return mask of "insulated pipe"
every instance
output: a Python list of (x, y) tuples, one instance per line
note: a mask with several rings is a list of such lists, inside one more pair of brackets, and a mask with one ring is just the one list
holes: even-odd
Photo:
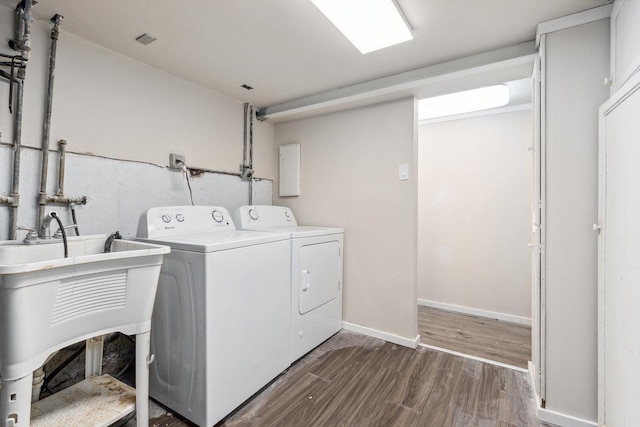
[(24, 59), (28, 60), (30, 55), (31, 47), (31, 23), (33, 19), (31, 10), (33, 4), (33, 0), (24, 0), (16, 6), (15, 13), (16, 13), (15, 26), (15, 39), (9, 41), (9, 46), (16, 51), (21, 51)]
[(53, 95), (53, 91), (55, 72), (55, 67), (57, 43), (59, 32), (59, 25), (63, 17), (57, 14), (51, 18), (51, 22), (54, 24), (51, 33), (47, 95), (46, 102), (45, 115), (43, 124), (42, 147), (42, 156), (41, 179), (39, 198), (38, 225), (39, 230), (44, 220), (47, 197), (46, 191), (48, 168), (50, 127), (51, 121)]

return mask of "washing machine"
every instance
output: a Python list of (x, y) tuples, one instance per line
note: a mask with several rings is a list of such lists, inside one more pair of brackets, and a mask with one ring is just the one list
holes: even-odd
[(237, 230), (228, 211), (224, 207), (191, 206), (153, 207), (140, 217), (137, 234), (139, 240), (171, 246), (171, 253), (166, 255), (161, 271), (152, 320), (151, 349), (154, 359), (150, 366), (150, 396), (200, 426), (213, 426), (272, 380), (290, 365), (291, 332), (290, 299), (290, 236), (288, 232), (272, 233)]
[(234, 213), (234, 219), (239, 229), (262, 231), (279, 235), (285, 231), (290, 237), (291, 273), (291, 362), (294, 362), (340, 330), (342, 326), (343, 274), (343, 243), (344, 229), (338, 228), (299, 226), (291, 209), (279, 206), (254, 205), (240, 207)]

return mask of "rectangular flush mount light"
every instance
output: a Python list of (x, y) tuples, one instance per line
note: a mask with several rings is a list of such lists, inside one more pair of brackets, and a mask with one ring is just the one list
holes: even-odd
[(411, 31), (395, 0), (310, 0), (349, 40), (363, 54), (377, 50), (413, 39)]
[(460, 92), (445, 95), (422, 99), (418, 101), (419, 120), (424, 120), (441, 117), (467, 113), (500, 107), (509, 103), (509, 89), (505, 84), (486, 87)]

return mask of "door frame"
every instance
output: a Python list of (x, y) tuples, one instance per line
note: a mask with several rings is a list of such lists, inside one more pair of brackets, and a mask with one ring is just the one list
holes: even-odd
[(545, 265), (546, 199), (545, 159), (546, 155), (546, 112), (545, 57), (546, 35), (541, 33), (539, 43), (539, 54), (534, 67), (532, 82), (533, 86), (532, 94), (533, 98), (533, 180), (532, 203), (532, 261), (531, 265), (532, 271), (532, 364), (530, 368), (534, 389), (541, 408), (545, 408), (546, 388), (545, 374), (546, 370), (546, 311), (545, 307), (546, 295)]

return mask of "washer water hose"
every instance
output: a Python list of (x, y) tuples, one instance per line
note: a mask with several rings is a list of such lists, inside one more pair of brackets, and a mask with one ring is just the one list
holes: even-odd
[(111, 248), (112, 244), (115, 239), (122, 239), (122, 237), (118, 230), (116, 231), (110, 235), (107, 239), (104, 246), (104, 253), (108, 253), (111, 252)]
[(64, 257), (68, 259), (68, 243), (65, 228), (56, 212), (50, 212), (49, 215), (58, 223), (60, 232), (61, 232), (63, 240), (64, 250)]

